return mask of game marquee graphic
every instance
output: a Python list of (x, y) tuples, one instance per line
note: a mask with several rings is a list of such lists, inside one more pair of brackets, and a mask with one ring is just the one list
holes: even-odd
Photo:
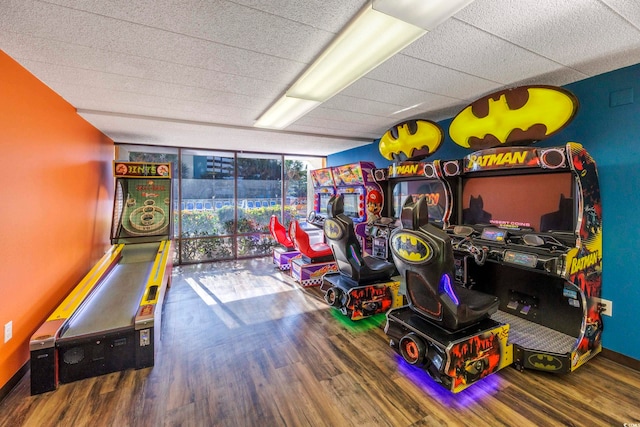
[(168, 163), (151, 163), (129, 162), (122, 162), (114, 161), (114, 176), (117, 178), (123, 177), (127, 178), (146, 177), (154, 177), (166, 179), (171, 179), (171, 165)]

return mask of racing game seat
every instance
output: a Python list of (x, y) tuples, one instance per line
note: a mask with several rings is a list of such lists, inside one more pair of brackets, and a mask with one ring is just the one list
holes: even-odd
[(405, 279), (409, 305), (416, 313), (447, 330), (455, 331), (474, 324), (496, 312), (499, 304), (499, 299), (494, 296), (466, 288), (454, 282), (454, 259), (451, 239), (446, 232), (428, 222), (428, 208), (425, 196), (422, 196), (415, 204), (410, 196), (402, 207), (401, 218), (402, 227), (396, 229), (391, 233), (390, 240), (392, 255), (399, 272)]
[(342, 276), (352, 280), (359, 284), (365, 284), (381, 280), (388, 280), (395, 272), (395, 265), (388, 261), (368, 256), (363, 256), (361, 247), (355, 232), (353, 221), (350, 217), (344, 214), (344, 201), (342, 195), (336, 195), (329, 200), (327, 208), (328, 215), (324, 223), (324, 231), (336, 261), (339, 271)]
[(288, 251), (295, 250), (295, 246), (293, 242), (288, 235), (287, 231), (283, 225), (279, 221), (277, 215), (272, 215), (270, 221), (270, 231), (273, 238)]
[(319, 243), (311, 244), (308, 233), (300, 227), (298, 220), (292, 220), (289, 227), (289, 235), (293, 242), (296, 248), (300, 253), (304, 260), (309, 263), (315, 263), (333, 261), (333, 254), (330, 247), (325, 243)]

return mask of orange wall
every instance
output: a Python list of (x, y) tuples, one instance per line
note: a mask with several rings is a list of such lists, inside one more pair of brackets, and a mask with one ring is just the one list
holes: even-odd
[[(109, 232), (112, 206), (113, 182), (111, 167), (115, 147), (112, 141), (75, 113), (75, 108), (46, 86), (0, 49), (0, 388), (29, 360), (29, 341), (32, 334), (98, 259), (109, 246)], [(13, 321), (13, 338), (4, 344), (4, 324)]]

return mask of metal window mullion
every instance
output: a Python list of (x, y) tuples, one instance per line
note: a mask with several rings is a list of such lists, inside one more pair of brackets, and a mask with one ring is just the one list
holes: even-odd
[(183, 245), (182, 232), (182, 208), (181, 210), (182, 202), (182, 149), (178, 148), (178, 186), (178, 193), (177, 195), (178, 199), (177, 208), (179, 212), (178, 219), (178, 233), (177, 237), (178, 241), (178, 264), (181, 265), (183, 261), (182, 258), (182, 249)]
[(238, 237), (237, 228), (238, 222), (238, 152), (234, 152), (234, 192), (233, 196), (234, 204), (234, 221), (232, 233), (232, 245), (233, 259), (238, 260), (238, 247), (237, 243)]

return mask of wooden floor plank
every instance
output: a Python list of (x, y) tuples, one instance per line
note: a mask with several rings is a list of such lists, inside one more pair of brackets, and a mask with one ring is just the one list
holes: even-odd
[(509, 367), (454, 395), (430, 379), (422, 370), (408, 365), (390, 348), (383, 330), (384, 318), (352, 322), (326, 305), (318, 288), (301, 288), (285, 273), (275, 270), (269, 258), (178, 267), (174, 268), (173, 283), (165, 298), (161, 345), (156, 350), (155, 367), (119, 372), (62, 385), (56, 391), (30, 397), (28, 372), (0, 404), (0, 426), (226, 426), (502, 426), (532, 426), (549, 425), (604, 426), (640, 423), (640, 373), (599, 356), (571, 374), (559, 376), (535, 371), (520, 372)]

